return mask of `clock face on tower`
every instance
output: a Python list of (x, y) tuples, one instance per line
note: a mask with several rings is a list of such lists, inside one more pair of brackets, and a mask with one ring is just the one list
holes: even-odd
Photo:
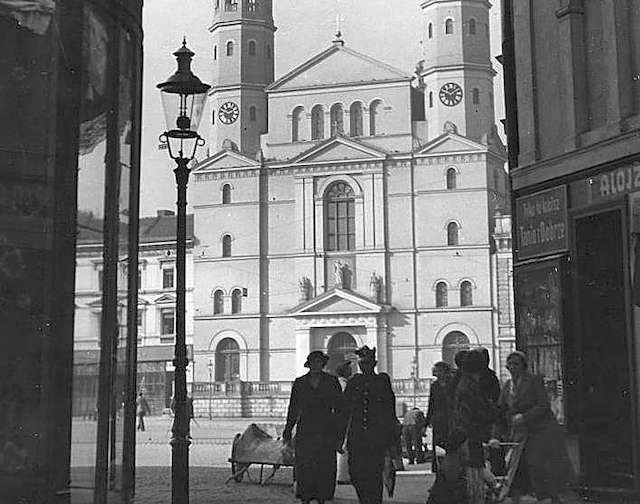
[(441, 88), (439, 93), (439, 97), (442, 103), (446, 106), (454, 106), (460, 103), (463, 96), (463, 92), (461, 87), (457, 83), (449, 82), (444, 84)]
[(218, 112), (218, 116), (221, 122), (225, 124), (231, 124), (236, 121), (239, 115), (239, 110), (238, 105), (233, 102), (229, 101), (222, 104)]

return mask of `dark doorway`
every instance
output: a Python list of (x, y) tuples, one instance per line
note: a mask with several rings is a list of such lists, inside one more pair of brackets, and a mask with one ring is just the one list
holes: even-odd
[(631, 353), (628, 342), (627, 305), (625, 288), (624, 247), (622, 215), (619, 209), (575, 219), (576, 309), (577, 332), (575, 339), (580, 363), (579, 370), (580, 421), (579, 436), (582, 471), (585, 480), (594, 486), (631, 486), (633, 482), (633, 442), (631, 387), (629, 360)]
[(346, 361), (351, 361), (353, 363), (353, 373), (357, 372), (355, 364), (356, 360), (355, 350), (357, 349), (357, 344), (354, 338), (349, 333), (341, 332), (332, 336), (328, 343), (327, 352), (329, 356), (329, 361), (327, 364), (327, 371), (335, 374), (337, 368)]
[(215, 380), (219, 382), (227, 382), (239, 379), (240, 373), (240, 355), (239, 346), (237, 342), (231, 338), (225, 338), (217, 345), (216, 353)]
[(468, 337), (460, 331), (452, 331), (447, 334), (444, 339), (442, 345), (442, 360), (451, 366), (455, 366), (454, 358), (457, 353), (462, 350), (467, 350), (471, 349)]

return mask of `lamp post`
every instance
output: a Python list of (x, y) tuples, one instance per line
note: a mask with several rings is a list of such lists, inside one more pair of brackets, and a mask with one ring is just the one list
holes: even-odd
[(212, 386), (213, 378), (213, 359), (209, 358), (208, 362), (209, 382), (209, 420), (213, 419), (212, 418), (212, 400), (213, 390)]
[(176, 331), (175, 352), (173, 361), (175, 372), (175, 413), (172, 428), (172, 504), (189, 504), (189, 422), (187, 406), (186, 370), (188, 363), (185, 336), (185, 296), (186, 230), (186, 192), (190, 169), (188, 165), (194, 158), (197, 147), (203, 145), (204, 141), (196, 131), (201, 118), (208, 90), (210, 86), (201, 82), (192, 72), (190, 67), (194, 53), (186, 47), (185, 39), (181, 47), (173, 53), (177, 60), (177, 71), (164, 82), (157, 85), (161, 92), (162, 100), (167, 126), (167, 130), (160, 137), (160, 141), (168, 147), (169, 156), (177, 163), (174, 171), (177, 188), (176, 275)]

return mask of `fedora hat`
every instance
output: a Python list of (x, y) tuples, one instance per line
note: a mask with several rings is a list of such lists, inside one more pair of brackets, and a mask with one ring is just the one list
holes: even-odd
[(306, 361), (303, 366), (308, 368), (311, 367), (310, 364), (313, 360), (322, 360), (323, 362), (323, 367), (329, 360), (329, 356), (324, 353), (324, 352), (317, 350), (309, 353), (307, 357)]

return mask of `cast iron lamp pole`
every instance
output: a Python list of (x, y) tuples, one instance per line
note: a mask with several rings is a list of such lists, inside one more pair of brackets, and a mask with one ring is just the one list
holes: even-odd
[(188, 363), (185, 333), (185, 324), (186, 230), (186, 210), (187, 200), (186, 193), (190, 169), (188, 165), (194, 158), (197, 147), (205, 143), (196, 131), (201, 117), (204, 104), (210, 86), (201, 82), (191, 71), (190, 66), (194, 53), (187, 48), (185, 39), (182, 46), (173, 54), (177, 57), (178, 69), (166, 82), (157, 85), (161, 92), (168, 130), (160, 136), (160, 141), (167, 146), (170, 157), (177, 163), (174, 171), (177, 188), (176, 274), (176, 331), (175, 353), (173, 362), (175, 370), (175, 413), (170, 444), (172, 448), (172, 504), (189, 504), (189, 418), (187, 408), (186, 370)]

